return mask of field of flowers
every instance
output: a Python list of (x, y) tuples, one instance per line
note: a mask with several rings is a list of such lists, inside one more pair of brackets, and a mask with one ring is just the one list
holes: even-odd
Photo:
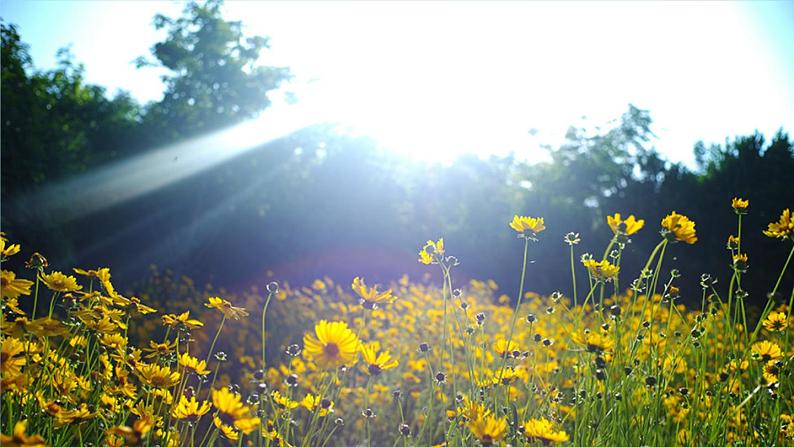
[[(544, 236), (544, 218), (517, 216), (506, 226), (523, 246), (521, 286), (515, 297), (497, 296), (493, 281), (456, 282), (454, 249), (442, 239), (427, 241), (417, 259), (428, 267), (428, 277), (418, 282), (405, 277), (385, 288), (355, 277), (350, 284), (337, 284), (327, 278), (298, 289), (273, 281), (238, 295), (196, 286), (191, 280), (153, 271), (148, 285), (135, 296), (115, 291), (108, 268), (54, 272), (40, 253), (19, 255), (23, 248), (3, 237), (0, 248), (3, 263), (15, 256), (25, 256), (27, 271), (2, 270), (1, 436), (2, 446), (368, 446), (446, 446), (499, 445), (656, 446), (789, 445), (793, 440), (791, 309), (794, 292), (780, 294), (781, 281), (794, 253), (794, 220), (788, 208), (763, 233), (781, 241), (781, 271), (770, 273), (769, 298), (754, 315), (745, 308), (747, 293), (740, 284), (750, 264), (742, 246), (742, 218), (750, 203), (736, 197), (731, 204), (737, 216), (737, 232), (727, 240), (726, 258), (733, 268), (730, 280), (718, 283), (706, 273), (701, 278), (700, 305), (688, 310), (680, 301), (677, 271), (665, 269), (665, 249), (673, 243), (696, 244), (695, 223), (674, 211), (661, 221), (659, 242), (643, 266), (621, 266), (621, 255), (634, 232), (657, 230), (634, 216), (607, 216), (613, 236), (602, 254), (577, 253), (580, 236), (569, 232), (560, 246), (570, 254), (571, 282), (547, 297), (522, 290), (534, 241)], [(629, 272), (640, 272), (629, 283), (620, 282)]]

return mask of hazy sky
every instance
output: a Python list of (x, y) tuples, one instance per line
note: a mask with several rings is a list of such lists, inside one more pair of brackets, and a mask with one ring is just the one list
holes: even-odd
[[(692, 163), (692, 145), (698, 140), (722, 143), (726, 138), (758, 131), (770, 136), (779, 128), (794, 131), (794, 2), (475, 2), (268, 2), (238, 1), (225, 4), (225, 17), (243, 21), (247, 33), (270, 36), (271, 49), (262, 54), (262, 63), (290, 67), (295, 77), (289, 88), (312, 115), (345, 122), (371, 134), (398, 150), (435, 161), (463, 151), (503, 154), (511, 150), (530, 158), (539, 154), (537, 142), (558, 142), (567, 127), (586, 115), (594, 125), (619, 116), (630, 103), (651, 111), (659, 149), (671, 159)], [(38, 68), (52, 68), (57, 49), (70, 44), (77, 61), (85, 64), (87, 81), (105, 86), (112, 92), (125, 89), (142, 102), (157, 99), (162, 93), (161, 70), (150, 68), (137, 70), (131, 62), (164, 36), (150, 25), (154, 13), (179, 14), (185, 4), (171, 1), (79, 1), (5, 0), (0, 4), (0, 14), (6, 22), (17, 24)], [(541, 130), (536, 139), (527, 135), (530, 128)]]

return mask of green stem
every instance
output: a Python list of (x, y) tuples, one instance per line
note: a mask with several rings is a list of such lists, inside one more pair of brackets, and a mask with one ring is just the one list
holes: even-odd
[(206, 362), (209, 363), (211, 357), (218, 338), (224, 325), (226, 319), (226, 315), (224, 314), (218, 329), (214, 337), (207, 355)]
[[(525, 238), (522, 266), (519, 291), (516, 304), (506, 342), (506, 346), (509, 348), (513, 335), (517, 318), (518, 312), (522, 302), (526, 270), (529, 239)], [(505, 355), (502, 362), (499, 380), (501, 382), (507, 360), (507, 356)]]

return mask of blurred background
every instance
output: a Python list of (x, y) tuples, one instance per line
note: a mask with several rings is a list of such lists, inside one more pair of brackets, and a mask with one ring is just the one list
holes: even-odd
[[(657, 242), (660, 218), (674, 210), (695, 219), (700, 240), (693, 246), (674, 245), (665, 267), (681, 269), (683, 298), (700, 301), (700, 273), (729, 279), (731, 260), (724, 243), (737, 226), (729, 201), (736, 195), (751, 200), (743, 231), (751, 268), (743, 283), (756, 303), (771, 289), (788, 250), (760, 233), (785, 207), (794, 207), (794, 151), (789, 133), (794, 121), (794, 2), (673, 2), (669, 3), (491, 2), (93, 2), (5, 0), (0, 6), (2, 21), (2, 228), (9, 239), (44, 254), (55, 268), (110, 266), (118, 286), (132, 288), (148, 276), (150, 264), (234, 291), (275, 279), (304, 285), (323, 275), (346, 284), (359, 275), (370, 283), (426, 274), (416, 256), (426, 240), (444, 236), (449, 253), (461, 260), (456, 279), (494, 279), (505, 294), (516, 295), (522, 246), (507, 225), (513, 214), (544, 216), (548, 228), (531, 250), (527, 289), (541, 293), (570, 290), (567, 232), (581, 233), (577, 253), (601, 254), (611, 235), (604, 216), (617, 212), (647, 220), (624, 254), (622, 284), (630, 283)], [(790, 290), (794, 276), (789, 274), (781, 290)]]

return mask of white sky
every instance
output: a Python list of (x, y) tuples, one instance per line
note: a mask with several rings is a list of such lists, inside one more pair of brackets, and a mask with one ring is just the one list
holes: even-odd
[[(698, 140), (721, 143), (727, 138), (759, 131), (770, 137), (779, 128), (794, 131), (794, 3), (790, 2), (553, 2), (393, 2), (269, 2), (235, 1), (225, 4), (226, 18), (242, 20), (248, 33), (270, 36), (271, 49), (262, 55), (264, 64), (290, 67), (296, 78), (290, 87), (311, 115), (349, 123), (400, 151), (428, 160), (442, 160), (464, 151), (482, 154), (515, 152), (526, 158), (538, 157), (537, 142), (559, 142), (566, 128), (586, 115), (594, 125), (619, 116), (630, 102), (651, 112), (659, 149), (672, 160), (692, 163), (692, 145)], [(22, 39), (30, 45), (36, 67), (53, 67), (55, 50), (70, 43), (77, 60), (85, 64), (87, 80), (115, 90), (121, 87), (143, 102), (159, 98), (162, 92), (158, 69), (136, 70), (131, 62), (164, 36), (150, 25), (154, 13), (180, 14), (183, 2), (85, 2), (4, 0), (0, 9), (4, 21), (18, 24)], [(530, 128), (540, 129), (537, 139), (527, 135)]]

